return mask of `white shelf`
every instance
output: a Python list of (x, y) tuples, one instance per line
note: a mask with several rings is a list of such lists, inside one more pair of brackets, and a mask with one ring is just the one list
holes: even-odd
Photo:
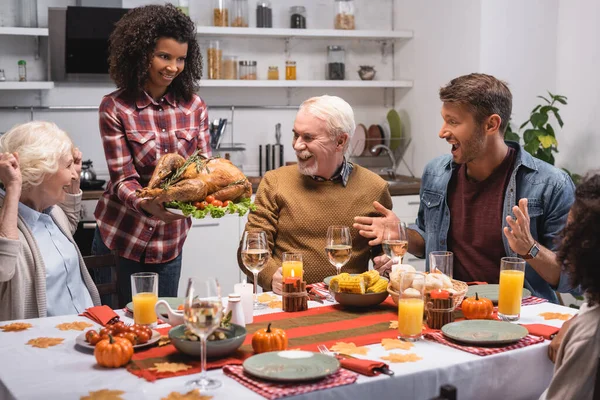
[(30, 81), (26, 82), (8, 81), (0, 82), (0, 90), (46, 90), (54, 88), (54, 82), (48, 81)]
[(199, 83), (200, 87), (227, 87), (238, 88), (242, 87), (257, 88), (302, 88), (300, 87), (313, 88), (323, 87), (338, 88), (412, 88), (413, 82), (408, 80), (390, 81), (371, 81), (349, 80), (340, 81), (330, 80), (314, 80), (300, 81), (278, 80), (201, 80)]
[(31, 36), (48, 36), (48, 28), (35, 28), (13, 27), (0, 27), (0, 35), (8, 35)]
[(388, 40), (409, 39), (413, 37), (413, 31), (409, 30), (386, 31), (368, 30), (345, 30), (323, 29), (289, 29), (267, 28), (249, 28), (227, 27), (221, 27), (199, 26), (197, 29), (197, 34), (204, 36), (260, 38), (311, 38), (315, 39), (322, 38), (351, 39)]

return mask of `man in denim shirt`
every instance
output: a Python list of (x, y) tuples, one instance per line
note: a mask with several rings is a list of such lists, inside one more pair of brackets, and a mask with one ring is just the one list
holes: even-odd
[[(565, 224), (569, 210), (574, 200), (574, 185), (566, 173), (538, 159), (534, 158), (515, 142), (504, 141), (504, 135), (512, 110), (512, 96), (506, 84), (491, 76), (482, 74), (471, 74), (454, 79), (440, 90), (443, 124), (438, 136), (451, 144), (451, 155), (443, 155), (429, 162), (423, 173), (420, 192), (421, 203), (416, 224), (409, 229), (409, 253), (423, 257), (432, 251), (447, 250), (454, 252), (454, 278), (465, 281), (484, 281), (498, 284), (500, 259), (506, 256), (520, 256), (528, 261), (525, 274), (525, 285), (534, 295), (557, 302), (555, 290), (563, 292), (571, 289), (568, 279), (557, 260), (554, 251), (558, 245), (555, 239)], [(375, 208), (383, 214), (383, 218), (356, 217), (354, 227), (374, 245), (381, 241), (384, 223), (398, 220), (394, 213), (377, 204)], [(383, 258), (375, 259), (377, 269), (384, 270), (390, 267), (389, 261)]]

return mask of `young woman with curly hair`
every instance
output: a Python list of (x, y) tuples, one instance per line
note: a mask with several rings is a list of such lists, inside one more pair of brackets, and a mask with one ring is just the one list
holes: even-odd
[(186, 158), (198, 150), (206, 156), (210, 156), (207, 107), (203, 100), (194, 93), (202, 72), (202, 61), (194, 23), (171, 4), (145, 6), (132, 9), (117, 23), (109, 39), (109, 57), (110, 75), (118, 89), (103, 98), (99, 110), (100, 130), (110, 175), (110, 181), (95, 210), (97, 225), (92, 251), (97, 255), (115, 251), (119, 254), (118, 285), (120, 304), (131, 301), (130, 274), (137, 272), (155, 272), (159, 274), (159, 296), (176, 297), (181, 268), (182, 248), (191, 224), (191, 219), (168, 212), (160, 202), (136, 197), (136, 190), (146, 186), (159, 158), (165, 153), (177, 153)]
[[(553, 378), (548, 389), (540, 398), (551, 399), (588, 399), (597, 398), (600, 388), (595, 386), (600, 352), (600, 270), (599, 266), (600, 254), (600, 173), (587, 176), (576, 190), (574, 203), (570, 211), (568, 220), (563, 232), (563, 239), (556, 258), (567, 269), (574, 285), (580, 285), (587, 301), (581, 306), (578, 316), (565, 323), (549, 348), (549, 357), (556, 362)], [(556, 353), (556, 342), (560, 343)]]

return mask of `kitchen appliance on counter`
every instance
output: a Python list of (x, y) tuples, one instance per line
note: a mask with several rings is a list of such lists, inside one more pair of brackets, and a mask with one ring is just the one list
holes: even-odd
[(264, 155), (263, 152), (263, 145), (259, 145), (259, 177), (270, 170), (284, 166), (284, 147), (281, 143), (281, 124), (277, 123), (275, 127), (275, 134), (276, 144), (268, 144), (264, 145)]
[(106, 181), (97, 179), (96, 174), (93, 168), (93, 163), (90, 159), (82, 162), (82, 169), (80, 173), (80, 186), (82, 190), (102, 190), (104, 185)]

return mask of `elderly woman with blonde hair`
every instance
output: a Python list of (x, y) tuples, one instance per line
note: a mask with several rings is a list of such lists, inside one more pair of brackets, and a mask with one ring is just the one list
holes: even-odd
[(85, 308), (100, 304), (98, 292), (72, 236), (77, 226), (81, 204), (81, 192), (79, 188), (79, 172), (81, 168), (81, 154), (74, 146), (67, 134), (52, 123), (35, 121), (17, 126), (0, 137), (0, 181), (4, 188), (0, 190), (0, 321), (82, 313)]

